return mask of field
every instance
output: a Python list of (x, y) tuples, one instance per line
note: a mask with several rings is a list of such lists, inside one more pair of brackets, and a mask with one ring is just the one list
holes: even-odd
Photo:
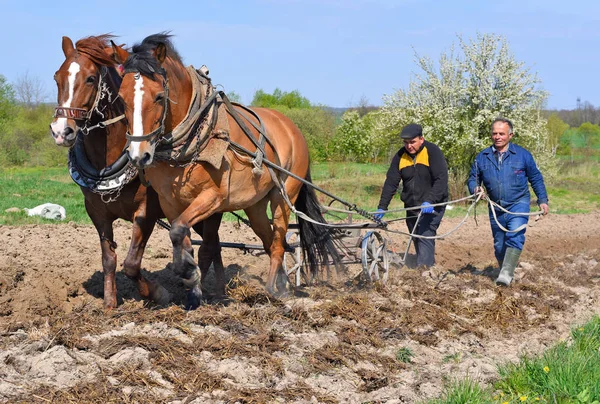
[[(193, 312), (182, 311), (183, 285), (168, 267), (172, 252), (167, 232), (157, 228), (150, 241), (143, 263), (149, 274), (173, 294), (172, 305), (163, 308), (148, 306), (140, 299), (135, 287), (121, 272), (117, 277), (120, 308), (106, 313), (102, 307), (102, 277), (98, 238), (93, 227), (84, 222), (9, 224), (0, 226), (0, 361), (0, 400), (11, 402), (142, 402), (247, 403), (280, 402), (309, 403), (411, 403), (438, 398), (448, 382), (468, 378), (488, 387), (500, 378), (496, 365), (519, 360), (520, 355), (540, 353), (570, 335), (571, 328), (584, 323), (600, 311), (600, 213), (593, 200), (581, 206), (587, 213), (553, 214), (531, 224), (515, 283), (511, 288), (496, 288), (491, 234), (484, 206), (453, 235), (438, 242), (438, 265), (429, 271), (393, 267), (388, 285), (368, 285), (355, 279), (361, 268), (353, 264), (329, 282), (299, 289), (295, 296), (279, 300), (266, 296), (263, 285), (269, 259), (263, 254), (244, 254), (238, 250), (224, 249), (229, 300), (225, 305), (206, 305)], [(223, 224), (222, 241), (259, 243), (250, 230), (231, 221)], [(120, 262), (127, 252), (130, 224), (118, 221), (115, 232)], [(397, 252), (405, 250), (406, 237), (389, 233), (392, 248)], [(459, 224), (459, 216), (444, 219), (440, 234)], [(404, 231), (402, 222), (395, 222), (391, 228)], [(5, 217), (15, 221), (23, 219), (11, 213)]]

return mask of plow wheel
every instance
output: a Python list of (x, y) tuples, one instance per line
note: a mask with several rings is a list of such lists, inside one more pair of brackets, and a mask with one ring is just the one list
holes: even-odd
[(301, 283), (303, 275), (307, 284), (309, 279), (306, 279), (306, 275), (303, 271), (303, 257), (302, 250), (300, 246), (300, 242), (299, 233), (290, 230), (286, 235), (286, 241), (289, 247), (284, 253), (282, 265), (290, 283), (298, 287)]
[(371, 231), (366, 233), (361, 243), (361, 261), (363, 269), (363, 273), (368, 281), (381, 281), (384, 283), (387, 281), (389, 273), (389, 259), (386, 240), (377, 232)]

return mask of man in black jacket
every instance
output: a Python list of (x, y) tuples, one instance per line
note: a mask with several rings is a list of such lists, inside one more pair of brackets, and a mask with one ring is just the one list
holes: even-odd
[[(417, 224), (419, 209), (408, 210), (406, 222), (410, 232), (421, 236), (430, 237), (436, 236), (439, 225), (445, 212), (445, 206), (430, 206), (448, 201), (448, 170), (445, 158), (438, 146), (424, 139), (421, 125), (412, 123), (403, 128), (400, 135), (403, 141), (404, 145), (393, 158), (385, 180), (376, 215), (380, 220), (397, 190), (401, 180), (403, 184), (401, 198), (406, 208), (420, 206), (421, 216)], [(421, 238), (415, 238), (414, 242), (417, 255), (417, 266), (424, 266), (429, 267), (435, 265), (435, 239)]]

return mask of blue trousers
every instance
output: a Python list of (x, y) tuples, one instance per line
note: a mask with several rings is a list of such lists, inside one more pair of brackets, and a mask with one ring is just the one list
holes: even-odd
[[(409, 232), (424, 236), (436, 236), (437, 231), (445, 212), (445, 207), (440, 208), (436, 207), (433, 214), (422, 214), (422, 215), (415, 229), (415, 225), (417, 218), (416, 216), (407, 216), (406, 222)], [(413, 238), (417, 257), (416, 265), (419, 266), (423, 265), (429, 267), (435, 265), (435, 239), (431, 239)]]
[[(509, 247), (522, 250), (525, 242), (525, 228), (517, 232), (506, 232), (501, 229), (496, 222), (490, 209), (489, 216), (494, 242), (494, 248), (495, 256), (498, 262), (502, 263), (507, 248)], [(528, 223), (529, 216), (518, 216), (506, 213), (496, 210), (496, 216), (500, 225), (509, 230), (514, 230)], [(530, 212), (529, 203), (518, 203), (504, 208), (510, 211), (518, 213), (525, 213)]]

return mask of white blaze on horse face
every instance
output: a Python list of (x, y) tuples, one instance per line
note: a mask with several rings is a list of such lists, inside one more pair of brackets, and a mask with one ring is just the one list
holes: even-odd
[[(141, 136), (144, 134), (143, 121), (142, 108), (144, 91), (143, 90), (143, 75), (136, 75), (135, 80), (134, 95), (133, 118), (133, 136)], [(140, 157), (140, 142), (132, 141), (129, 147), (129, 153), (130, 157), (135, 159)]]
[[(71, 107), (71, 103), (73, 99), (75, 82), (76, 77), (80, 70), (80, 66), (77, 62), (72, 62), (69, 67), (68, 72), (69, 72), (68, 81), (68, 99), (60, 106), (68, 108)], [(51, 128), (54, 133), (59, 134), (63, 134), (67, 126), (67, 118), (59, 118), (51, 124)]]

